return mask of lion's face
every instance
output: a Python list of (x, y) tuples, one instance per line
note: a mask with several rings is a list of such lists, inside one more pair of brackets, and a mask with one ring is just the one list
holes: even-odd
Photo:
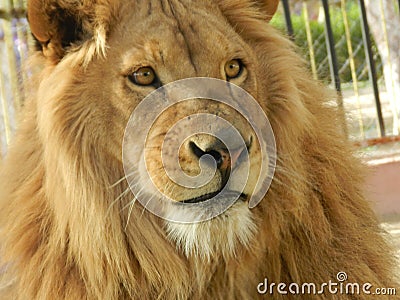
[[(167, 222), (167, 228), (172, 238), (180, 243), (188, 253), (195, 251), (208, 253), (217, 250), (232, 252), (237, 241), (246, 243), (252, 234), (254, 227), (248, 201), (260, 176), (260, 145), (251, 126), (240, 113), (228, 105), (207, 99), (193, 99), (177, 103), (161, 113), (153, 124), (148, 134), (144, 149), (134, 150), (143, 152), (145, 159), (145, 165), (138, 165), (138, 174), (133, 174), (141, 192), (137, 197), (148, 199), (156, 195), (154, 188), (174, 201), (197, 203), (203, 202), (213, 197), (225, 187), (229, 178), (232, 187), (226, 187), (233, 192), (242, 192), (240, 197), (231, 209), (222, 216), (204, 223), (191, 225)], [(137, 4), (134, 8), (126, 5), (125, 11), (131, 11), (110, 34), (109, 47), (106, 60), (97, 60), (93, 66), (89, 66), (89, 74), (105, 74), (96, 85), (96, 89), (103, 90), (105, 86), (110, 96), (103, 105), (111, 106), (119, 112), (109, 122), (120, 130), (126, 125), (127, 117), (146, 96), (161, 86), (182, 79), (196, 77), (210, 77), (228, 81), (239, 86), (256, 98), (261, 94), (257, 89), (256, 68), (257, 63), (252, 50), (220, 14), (217, 7), (210, 9), (209, 5), (190, 3), (190, 8), (183, 3), (173, 1), (163, 6), (157, 1), (150, 4)], [(245, 144), (240, 144), (229, 154), (227, 147), (216, 137), (202, 132), (203, 123), (190, 122), (190, 126), (183, 124), (177, 129), (173, 126), (187, 117), (202, 113), (212, 114), (226, 120), (238, 130)], [(211, 168), (210, 180), (204, 184), (199, 184), (194, 188), (175, 183), (166, 172), (166, 164), (172, 172), (182, 170), (189, 176), (197, 176), (201, 173), (200, 158), (208, 153), (216, 162), (216, 172)], [(248, 178), (235, 177), (246, 157), (243, 152), (247, 151), (250, 162), (250, 170)], [(243, 191), (235, 191), (236, 181), (247, 182)], [(194, 222), (201, 213), (200, 209), (192, 211)], [(137, 124), (136, 130), (142, 130), (141, 124)], [(202, 170), (207, 173), (207, 162)], [(145, 173), (149, 174), (151, 182), (146, 178)], [(219, 131), (224, 132), (224, 127), (220, 126)], [(113, 70), (105, 72), (99, 70)]]
[[(85, 89), (80, 96), (79, 103), (85, 103), (85, 111), (91, 111), (86, 121), (88, 131), (92, 132), (97, 142), (122, 163), (121, 155), (124, 132), (130, 115), (144, 98), (158, 88), (179, 80), (196, 77), (214, 78), (235, 84), (257, 99), (266, 99), (266, 93), (258, 82), (258, 62), (253, 49), (234, 29), (213, 1), (136, 1), (122, 4), (120, 18), (111, 28), (107, 42), (106, 58), (94, 58), (76, 81)], [(257, 189), (257, 182), (264, 180), (267, 175), (260, 172), (262, 164), (266, 164), (261, 155), (261, 147), (266, 147), (258, 139), (252, 127), (242, 114), (229, 105), (210, 99), (196, 98), (178, 102), (159, 114), (148, 133), (143, 147), (134, 150), (144, 156), (144, 163), (137, 162), (135, 172), (126, 176), (137, 188), (136, 198), (151, 199), (158, 196), (157, 191), (175, 202), (196, 204), (205, 202), (217, 195), (224, 188), (229, 191), (229, 195), (238, 198), (230, 209), (213, 219), (197, 223), (202, 213), (201, 208), (192, 208), (189, 212), (193, 217), (194, 224), (187, 224), (165, 221), (167, 235), (182, 248), (188, 256), (196, 254), (207, 257), (214, 252), (230, 255), (235, 252), (238, 244), (246, 245), (255, 233), (257, 218), (248, 206), (249, 199)], [(202, 129), (214, 127), (212, 119), (207, 124), (200, 119), (187, 124), (181, 121), (203, 113), (223, 119), (236, 129), (241, 139), (231, 138), (233, 146), (229, 147), (219, 137), (230, 138), (231, 132), (224, 124), (213, 129), (215, 135), (207, 133)], [(198, 182), (191, 186), (178, 183), (170, 174), (179, 171), (192, 178), (201, 175), (208, 177), (207, 182)], [(76, 108), (81, 104), (71, 105), (70, 101), (63, 109), (70, 110), (70, 115), (77, 115)], [(142, 124), (135, 124), (133, 130), (143, 130)], [(247, 165), (249, 172), (244, 176), (240, 172)], [(214, 199), (209, 204), (217, 207), (220, 203)], [(163, 94), (166, 99), (174, 96)], [(243, 185), (242, 190), (236, 187)]]

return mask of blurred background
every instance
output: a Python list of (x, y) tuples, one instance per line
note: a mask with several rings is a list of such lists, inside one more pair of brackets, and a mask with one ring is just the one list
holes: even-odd
[(399, 12), (400, 0), (281, 0), (279, 12), (272, 20), (273, 25), (291, 38), (298, 46), (299, 51), (306, 61), (313, 76), (337, 91), (339, 97), (335, 104), (341, 108), (346, 124), (348, 138), (356, 145), (359, 155), (370, 168), (365, 188), (365, 194), (372, 203), (385, 228), (393, 235), (395, 244), (400, 250), (400, 16)]
[[(281, 0), (280, 6), (271, 23), (297, 44), (299, 53), (303, 56), (314, 78), (327, 84), (338, 92), (338, 101), (332, 104), (339, 106), (343, 113), (348, 137), (358, 149), (357, 154), (368, 164), (370, 172), (365, 187), (365, 193), (374, 206), (385, 227), (392, 233), (400, 249), (400, 16), (399, 12), (400, 0)], [(25, 1), (13, 0), (0, 0), (0, 159), (6, 155), (7, 148), (16, 126), (16, 114), (23, 104), (26, 97), (22, 83), (29, 79), (29, 69), (23, 68), (31, 41), (25, 10)]]

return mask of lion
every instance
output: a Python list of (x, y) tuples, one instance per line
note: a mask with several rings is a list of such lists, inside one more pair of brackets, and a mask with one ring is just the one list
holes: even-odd
[[(146, 0), (128, 1), (106, 0), (28, 0), (28, 18), (35, 43), (28, 64), (30, 75), (26, 88), (29, 95), (20, 114), (18, 129), (1, 167), (0, 192), (0, 299), (253, 299), (267, 297), (275, 299), (365, 299), (365, 294), (330, 293), (297, 295), (278, 293), (277, 289), (264, 293), (265, 283), (290, 284), (339, 282), (344, 271), (349, 283), (368, 283), (373, 287), (396, 287), (394, 255), (388, 240), (364, 195), (364, 168), (353, 153), (354, 149), (343, 133), (340, 113), (332, 103), (336, 95), (312, 78), (292, 43), (269, 24), (278, 6), (278, 0)], [(145, 147), (145, 167), (138, 165), (136, 183), (140, 192), (151, 197), (152, 190), (141, 176), (147, 172), (156, 188), (177, 204), (199, 204), (210, 199), (227, 184), (227, 177), (235, 178), (234, 168), (248, 161), (250, 175), (236, 202), (219, 216), (198, 222), (180, 223), (162, 218), (148, 211), (131, 191), (124, 165), (122, 152), (125, 129), (132, 113), (146, 96), (174, 81), (200, 77), (213, 78), (238, 86), (253, 97), (268, 118), (275, 136), (277, 158), (274, 176), (268, 191), (257, 206), (249, 208), (249, 198), (256, 190), (261, 166), (266, 163), (260, 154), (267, 145), (255, 142), (255, 131), (235, 109), (211, 99), (192, 99), (174, 104), (158, 116), (149, 132)], [(206, 154), (215, 160), (216, 170), (209, 182), (195, 189), (176, 184), (163, 170), (161, 149), (165, 137), (175, 123), (189, 115), (206, 112), (213, 113), (234, 125), (245, 143), (229, 154), (213, 135), (201, 133), (190, 135), (182, 142), (176, 166), (192, 177), (200, 174), (200, 159)], [(241, 157), (243, 150), (248, 152), (247, 160)], [(192, 214), (201, 214), (194, 206)]]

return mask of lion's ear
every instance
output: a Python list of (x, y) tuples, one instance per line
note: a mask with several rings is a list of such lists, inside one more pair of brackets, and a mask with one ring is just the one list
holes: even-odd
[(263, 12), (265, 12), (267, 20), (270, 21), (274, 15), (277, 9), (279, 4), (279, 0), (256, 0), (257, 5), (260, 7)]
[(252, 9), (257, 8), (258, 12), (262, 14), (263, 18), (268, 22), (272, 19), (277, 9), (279, 4), (279, 0), (218, 0), (217, 2), (223, 13), (227, 16), (230, 21), (233, 19), (237, 20), (240, 19), (240, 16), (246, 15), (245, 10), (252, 8)]
[(94, 0), (28, 0), (27, 7), (27, 14), (31, 30), (33, 35), (40, 44), (44, 55), (48, 58), (58, 60), (62, 58), (66, 50), (71, 44), (80, 42), (93, 36), (93, 29), (90, 25), (93, 12), (86, 8), (94, 8)]

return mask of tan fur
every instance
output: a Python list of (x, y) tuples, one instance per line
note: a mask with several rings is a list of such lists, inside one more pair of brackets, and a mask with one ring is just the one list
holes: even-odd
[[(45, 7), (68, 10), (84, 30), (69, 48), (61, 48), (60, 26), (52, 29), (56, 35), (51, 52), (42, 42), (42, 51), (31, 54), (30, 67), (34, 71), (29, 87), (31, 93), (25, 104), (14, 141), (1, 168), (0, 189), (0, 265), (3, 270), (0, 279), (0, 299), (254, 299), (259, 297), (256, 286), (266, 278), (271, 282), (326, 282), (334, 279), (339, 271), (347, 272), (350, 282), (368, 282), (377, 287), (396, 286), (393, 255), (373, 213), (363, 195), (363, 167), (353, 155), (351, 146), (342, 134), (337, 110), (328, 102), (334, 99), (332, 93), (311, 79), (290, 43), (267, 24), (265, 16), (269, 5), (249, 0), (198, 0), (86, 1), (46, 1)], [(246, 205), (236, 205), (222, 216), (203, 224), (175, 226), (149, 213), (133, 200), (124, 177), (121, 154), (124, 130), (130, 114), (136, 106), (152, 89), (132, 86), (125, 76), (136, 67), (151, 64), (165, 84), (186, 77), (205, 76), (223, 79), (220, 66), (235, 56), (245, 59), (247, 73), (235, 82), (255, 97), (268, 116), (275, 133), (278, 157), (276, 173), (270, 189), (260, 205), (250, 211)], [(165, 134), (166, 127), (180, 118), (178, 112), (197, 111), (196, 104), (173, 109), (154, 131), (154, 136)], [(302, 299), (362, 299), (366, 296), (327, 295), (305, 295)], [(248, 128), (233, 114), (225, 110), (226, 118), (236, 122), (244, 138)], [(169, 183), (164, 176), (156, 176), (161, 187)], [(182, 200), (189, 192), (183, 191), (175, 200)], [(274, 299), (291, 299), (290, 295), (284, 297), (276, 294)], [(188, 159), (188, 171), (196, 171)], [(250, 155), (257, 160), (257, 149)], [(157, 166), (148, 169), (154, 175)]]

